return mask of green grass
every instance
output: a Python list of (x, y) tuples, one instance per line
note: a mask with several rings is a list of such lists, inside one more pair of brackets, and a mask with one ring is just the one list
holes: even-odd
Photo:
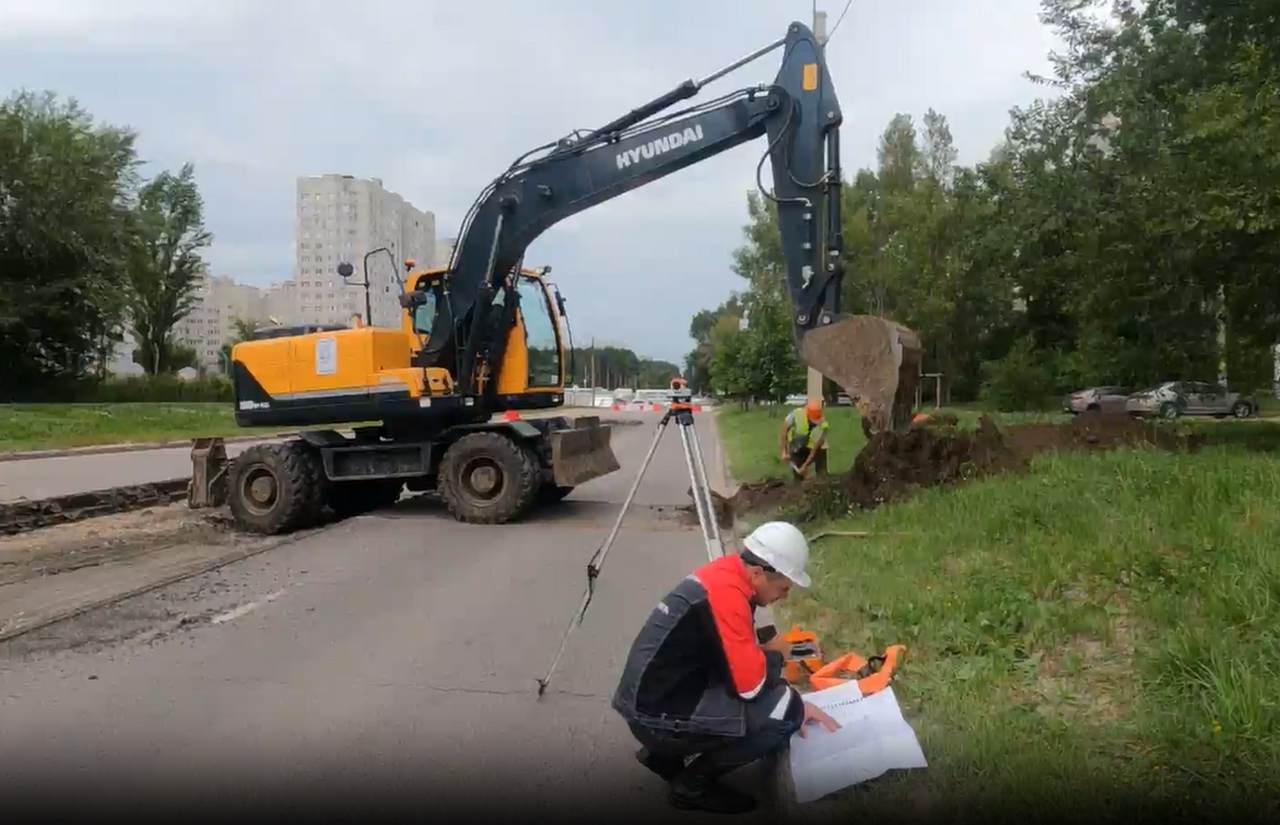
[[(786, 472), (786, 465), (780, 460), (778, 438), (785, 416), (796, 407), (786, 405), (755, 407), (745, 411), (727, 407), (718, 413), (720, 434), (725, 443), (731, 476), (739, 482), (758, 481), (772, 477), (782, 477)], [(825, 410), (830, 426), (828, 468), (830, 473), (844, 472), (850, 468), (855, 457), (865, 444), (857, 411), (851, 407), (834, 407)], [(1021, 413), (996, 413), (992, 416), (999, 423), (1067, 419), (1060, 414)], [(956, 415), (961, 427), (973, 427), (983, 412), (975, 408), (944, 408), (940, 410), (925, 410), (929, 413), (950, 413)]]
[(283, 428), (244, 428), (236, 426), (231, 403), (116, 403), (112, 404), (20, 404), (0, 405), (0, 452), (58, 448), (114, 443), (180, 440), (206, 435), (226, 436), (278, 431)]
[[(1188, 814), (1188, 805), (1222, 818), (1275, 805), (1280, 796), (1280, 455), (1280, 428), (1271, 423), (1180, 423), (1209, 430), (1214, 443), (1192, 455), (1148, 450), (1041, 455), (1026, 475), (1003, 476), (952, 488), (921, 491), (906, 501), (831, 523), (804, 527), (871, 531), (871, 539), (828, 537), (813, 543), (811, 591), (795, 594), (780, 610), (782, 622), (799, 622), (817, 631), (828, 653), (877, 651), (897, 641), (909, 648), (894, 689), (931, 765), (926, 770), (892, 775), (844, 793), (836, 801), (864, 817), (905, 810), (989, 820), (1034, 821), (1050, 810), (1082, 822), (1091, 815), (1123, 822), (1142, 801), (1145, 814)], [(764, 472), (765, 457), (742, 451), (744, 422), (758, 429), (769, 416), (753, 412), (721, 419), (732, 466)]]
[[(768, 477), (783, 475), (787, 468), (779, 456), (779, 432), (788, 413), (797, 408), (784, 405), (756, 407), (746, 411), (726, 408), (719, 412), (717, 420), (721, 438), (724, 442), (731, 475), (738, 481), (758, 481)], [(865, 442), (856, 412), (849, 408), (837, 408), (826, 411), (830, 426), (828, 437), (830, 448), (828, 463), (829, 472), (841, 472), (851, 466), (854, 457)]]

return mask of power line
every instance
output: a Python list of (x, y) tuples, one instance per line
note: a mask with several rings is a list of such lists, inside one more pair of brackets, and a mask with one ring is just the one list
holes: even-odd
[(833, 28), (827, 35), (826, 40), (829, 43), (838, 29), (851, 5), (852, 5), (853, 0), (848, 0), (845, 7)]

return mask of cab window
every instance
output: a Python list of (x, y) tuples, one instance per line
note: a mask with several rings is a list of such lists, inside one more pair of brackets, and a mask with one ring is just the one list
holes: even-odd
[(560, 379), (560, 355), (555, 325), (545, 293), (538, 282), (521, 278), (518, 283), (520, 302), (519, 306), (524, 323), (525, 341), (528, 354), (527, 386), (558, 386)]
[(413, 320), (414, 332), (430, 334), (435, 317), (436, 303), (436, 293), (434, 289), (427, 289), (424, 293), (425, 302), (414, 309)]

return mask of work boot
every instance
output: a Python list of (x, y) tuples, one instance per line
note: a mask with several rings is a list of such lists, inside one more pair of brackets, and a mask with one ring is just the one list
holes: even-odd
[(754, 799), (723, 784), (718, 781), (719, 772), (708, 769), (703, 758), (698, 758), (670, 781), (668, 798), (673, 807), (683, 810), (699, 810), (712, 813), (735, 814), (747, 813), (755, 809), (756, 803)]
[(656, 754), (642, 746), (635, 754), (638, 761), (645, 767), (665, 780), (669, 782), (684, 768), (684, 760), (678, 757)]

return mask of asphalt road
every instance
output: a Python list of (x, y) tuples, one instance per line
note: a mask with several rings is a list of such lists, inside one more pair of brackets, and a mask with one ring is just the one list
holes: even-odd
[[(479, 818), (620, 821), (673, 817), (663, 798), (663, 783), (634, 762), (635, 743), (608, 703), (630, 640), (656, 600), (706, 557), (696, 524), (685, 510), (688, 479), (677, 431), (670, 427), (601, 576), (591, 608), (575, 635), (546, 696), (536, 697), (536, 680), (544, 674), (585, 587), (585, 562), (606, 535), (659, 419), (650, 413), (642, 426), (616, 427), (613, 436), (622, 471), (578, 488), (564, 503), (515, 526), (462, 525), (426, 498), (403, 500), (392, 509), (344, 522), (244, 561), (10, 641), (0, 654), (0, 795), (47, 812), (67, 804), (96, 814), (154, 812), (165, 802), (222, 817), (248, 808), (367, 814), (371, 807)], [(715, 486), (722, 487), (711, 415), (696, 418)], [(737, 782), (757, 783), (748, 767)]]
[[(185, 446), (103, 453), (87, 453), (0, 461), (0, 502), (28, 499), (32, 500), (103, 489), (109, 487), (149, 483), (191, 476), (191, 447)], [(612, 417), (613, 413), (607, 409), (563, 408), (541, 411), (527, 411), (523, 417), (598, 415)], [(227, 457), (233, 457), (256, 442), (241, 441), (226, 443)]]
[[(116, 486), (140, 484), (190, 476), (192, 467), (190, 446), (124, 452), (39, 458), (0, 462), (0, 502), (22, 499), (38, 499), (101, 489)], [(233, 457), (251, 444), (240, 442), (226, 445), (228, 456)]]

